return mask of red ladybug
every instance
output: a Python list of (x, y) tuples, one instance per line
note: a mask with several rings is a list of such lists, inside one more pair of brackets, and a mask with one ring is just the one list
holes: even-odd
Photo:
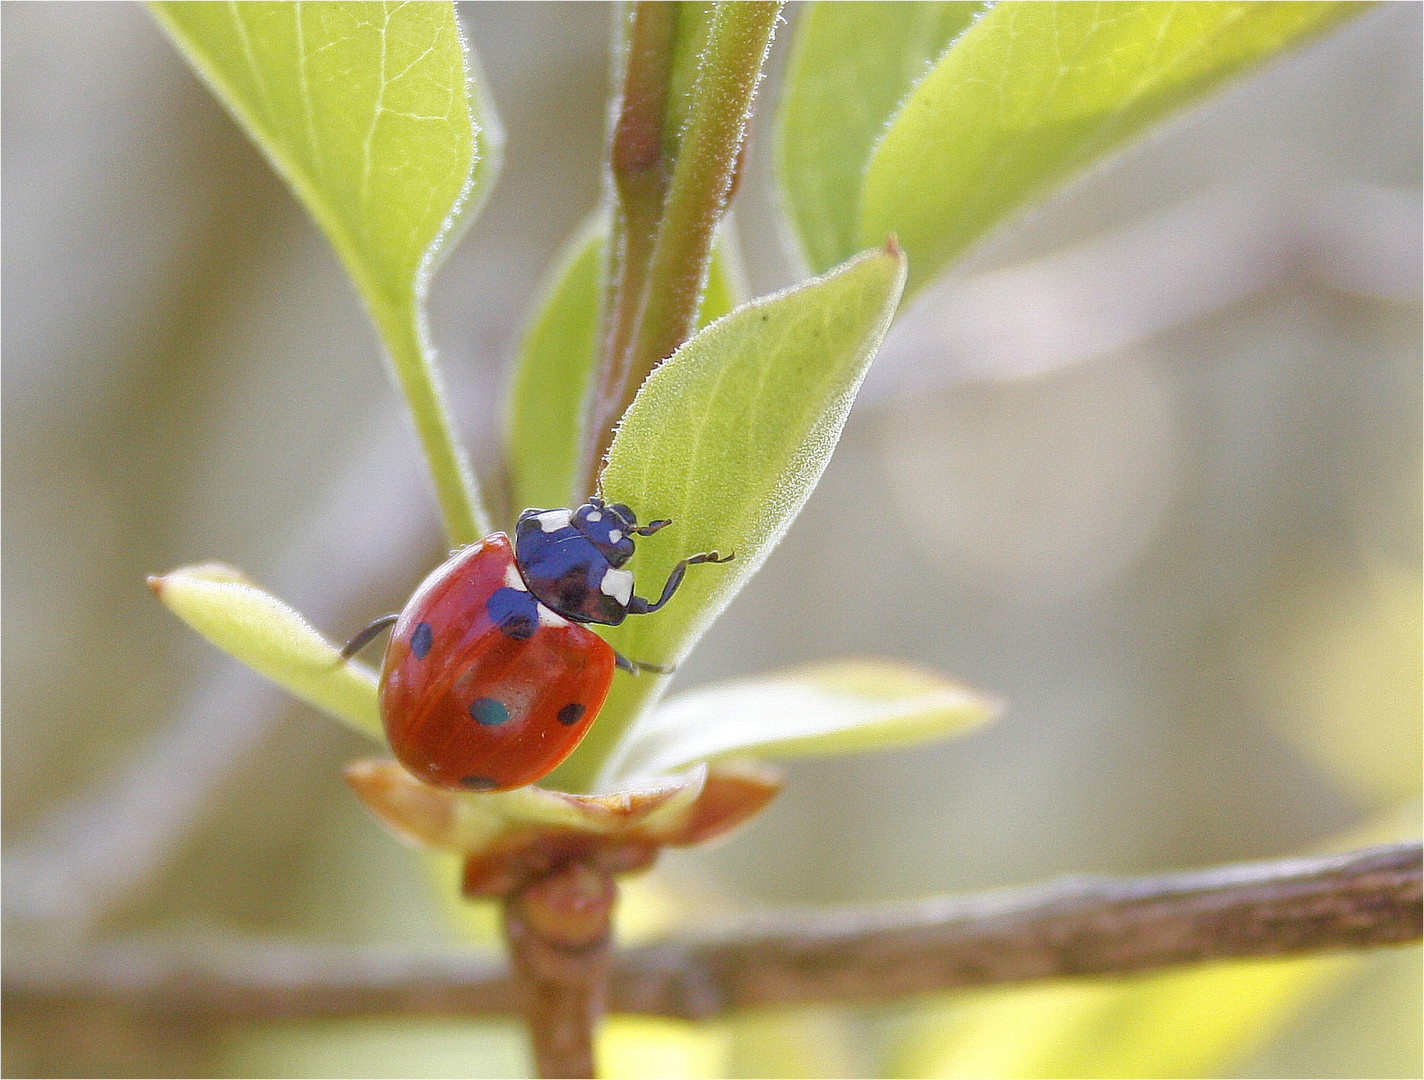
[(574, 510), (526, 510), (517, 521), (514, 545), (502, 531), (456, 552), (422, 582), (402, 612), (375, 621), (344, 648), (348, 659), (383, 628), (395, 624), (383, 661), (378, 695), (387, 738), (399, 761), (415, 775), (437, 786), (474, 791), (502, 791), (530, 784), (553, 770), (579, 744), (605, 701), (616, 665), (632, 673), (667, 670), (627, 660), (583, 623), (618, 625), (629, 615), (659, 610), (676, 591), (689, 564), (728, 562), (715, 552), (692, 555), (675, 565), (656, 603), (633, 594), (633, 573), (621, 567), (634, 554), (634, 536), (648, 536), (671, 523), (663, 519), (641, 527), (629, 507), (595, 498)]

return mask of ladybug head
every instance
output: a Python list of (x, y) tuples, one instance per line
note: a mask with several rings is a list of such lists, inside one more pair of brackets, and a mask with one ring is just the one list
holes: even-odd
[(648, 536), (670, 523), (666, 520), (655, 521), (643, 526), (638, 525), (635, 513), (623, 503), (607, 504), (599, 497), (592, 497), (589, 501), (574, 510), (571, 516), (571, 524), (596, 547), (612, 567), (621, 567), (634, 553), (634, 536)]

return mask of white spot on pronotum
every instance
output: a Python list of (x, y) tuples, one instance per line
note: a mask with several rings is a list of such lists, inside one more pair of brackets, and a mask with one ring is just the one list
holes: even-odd
[(626, 605), (631, 597), (634, 582), (632, 572), (621, 569), (608, 569), (604, 574), (600, 584), (600, 591), (622, 605)]
[(562, 617), (542, 603), (536, 604), (538, 622), (541, 627), (561, 627), (570, 625), (569, 621)]
[(547, 511), (536, 516), (542, 531), (548, 533), (566, 527), (570, 524), (570, 512), (566, 509)]
[(623, 534), (621, 530), (615, 528), (609, 530), (608, 537), (609, 541), (616, 544), (618, 542), (623, 538)]
[(601, 520), (602, 516), (601, 512), (597, 510), (592, 510), (586, 516), (586, 520), (590, 522), (596, 522)]
[(504, 585), (509, 588), (524, 591), (528, 591), (524, 582), (515, 565), (512, 562), (506, 569), (504, 576)]

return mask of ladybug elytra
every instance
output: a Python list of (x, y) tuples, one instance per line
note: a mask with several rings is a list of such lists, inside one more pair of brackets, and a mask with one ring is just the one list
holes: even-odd
[(649, 536), (671, 523), (661, 519), (640, 527), (631, 508), (595, 497), (576, 509), (526, 510), (516, 523), (514, 541), (500, 531), (457, 551), (422, 582), (401, 613), (377, 619), (341, 651), (347, 659), (385, 627), (394, 625), (382, 665), (378, 697), (387, 739), (406, 769), (433, 785), (469, 791), (502, 791), (533, 783), (557, 767), (581, 741), (607, 698), (615, 667), (665, 673), (668, 669), (624, 658), (585, 624), (619, 625), (628, 615), (648, 614), (663, 607), (681, 584), (688, 565), (729, 561), (714, 551), (688, 556), (673, 567), (657, 602), (634, 594), (632, 573), (623, 566), (634, 553), (634, 536)]

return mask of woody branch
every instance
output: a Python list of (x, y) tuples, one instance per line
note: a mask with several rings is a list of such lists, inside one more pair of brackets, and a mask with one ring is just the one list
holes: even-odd
[[(889, 909), (769, 915), (736, 928), (624, 951), (613, 959), (608, 1005), (611, 1011), (706, 1019), (734, 1009), (776, 1004), (884, 1000), (906, 994), (1070, 976), (1116, 976), (1211, 960), (1292, 955), (1396, 945), (1421, 939), (1421, 844), (1405, 842), (1337, 855), (1240, 865), (1142, 879), (1076, 879), (1032, 889), (981, 896), (941, 898)], [(335, 952), (293, 947), (244, 945), (202, 955), (169, 952), (154, 943), (127, 943), (73, 955), (7, 960), (3, 995), (7, 1008), (97, 1007), (208, 1019), (284, 1019), (364, 1015), (508, 1015), (518, 1008), (513, 982), (502, 966), (464, 954), (430, 955), (384, 950)]]

